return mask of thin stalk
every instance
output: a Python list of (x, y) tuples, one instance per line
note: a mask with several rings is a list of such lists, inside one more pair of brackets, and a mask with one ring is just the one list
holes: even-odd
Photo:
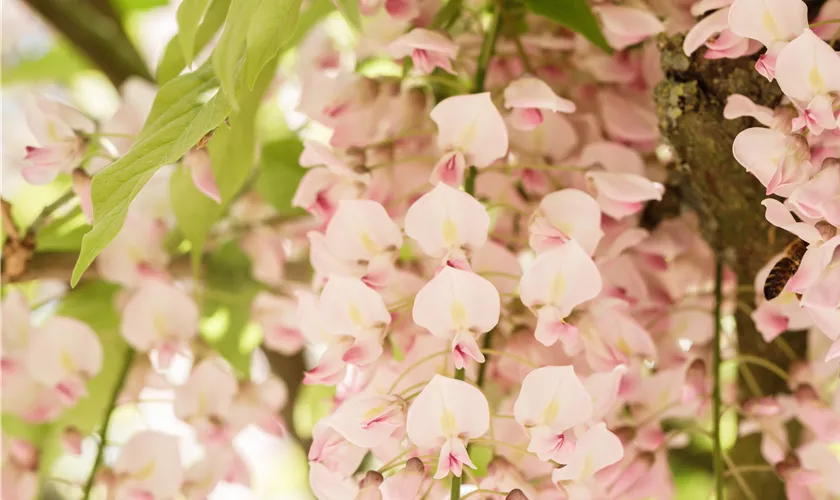
[[(500, 29), (501, 22), (502, 6), (501, 1), (497, 1), (494, 6), (493, 17), (489, 29), (484, 38), (479, 55), (477, 68), (475, 76), (473, 92), (477, 94), (484, 92), (486, 77), (490, 60), (491, 60), (494, 52)], [(464, 184), (464, 190), (473, 197), (475, 194), (475, 183), (477, 174), (477, 170), (475, 166), (470, 166), (466, 173)]]
[(731, 360), (738, 363), (745, 363), (763, 367), (772, 372), (788, 383), (791, 382), (789, 375), (781, 368), (772, 362), (757, 356), (741, 354)]
[(716, 496), (716, 500), (724, 500), (724, 477), (723, 454), (721, 439), (721, 407), (722, 403), (721, 388), (721, 338), (722, 330), (721, 326), (723, 297), (722, 289), (723, 285), (723, 260), (719, 246), (716, 253), (715, 285), (714, 332), (712, 369), (713, 373), (713, 390), (712, 394), (713, 400), (712, 416), (713, 420), (713, 442), (714, 446), (713, 465)]
[(129, 347), (125, 354), (122, 368), (110, 399), (101, 432), (101, 443), (98, 449), (90, 474), (83, 490), (82, 500), (89, 500), (95, 482), (97, 470), (101, 466), (104, 456), (108, 431), (112, 415), (117, 405), (118, 399), (122, 389), (129, 375), (134, 355), (134, 350)]
[(26, 234), (33, 234), (46, 224), (50, 215), (51, 215), (75, 197), (75, 194), (72, 189), (69, 189), (65, 192), (54, 201), (45, 207), (29, 227)]
[[(451, 481), (450, 500), (456, 500), (460, 498), (461, 484), (462, 477), (453, 475)], [(465, 369), (456, 369), (454, 378), (457, 380), (464, 381), (465, 377)]]
[(520, 58), (527, 73), (535, 76), (534, 68), (524, 48), (523, 44), (519, 35), (515, 35), (514, 38), (515, 45)]

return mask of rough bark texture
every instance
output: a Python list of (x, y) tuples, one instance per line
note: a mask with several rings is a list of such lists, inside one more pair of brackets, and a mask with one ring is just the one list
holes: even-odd
[[(764, 187), (732, 157), (732, 144), (735, 137), (744, 128), (759, 125), (751, 119), (724, 120), (723, 111), (727, 97), (734, 93), (743, 94), (759, 104), (774, 106), (780, 101), (781, 93), (776, 84), (768, 82), (754, 70), (754, 60), (747, 58), (735, 60), (707, 60), (697, 53), (690, 58), (683, 54), (682, 35), (659, 40), (666, 79), (654, 91), (662, 134), (675, 151), (677, 161), (669, 174), (668, 187), (672, 194), (670, 201), (652, 207), (648, 219), (661, 218), (683, 204), (699, 213), (703, 235), (712, 246), (721, 248), (727, 264), (738, 274), (740, 284), (751, 284), (756, 272), (792, 238), (766, 222), (761, 201), (766, 198)], [(736, 317), (740, 352), (761, 357), (785, 368), (791, 363), (775, 344), (765, 343), (748, 315), (740, 309)], [(781, 482), (773, 474), (752, 474), (746, 477), (753, 493), (763, 500), (785, 499)], [(730, 454), (737, 465), (748, 465), (763, 463), (755, 437), (740, 440)], [(765, 395), (787, 390), (782, 380), (760, 368), (749, 367)], [(805, 335), (787, 333), (785, 338), (799, 355), (805, 355)], [(731, 483), (728, 498), (742, 498), (738, 487)], [(750, 394), (741, 379), (742, 399)], [(744, 294), (741, 298), (752, 304), (753, 294)]]

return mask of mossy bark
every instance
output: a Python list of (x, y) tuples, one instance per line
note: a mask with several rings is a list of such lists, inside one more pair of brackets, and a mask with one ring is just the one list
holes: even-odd
[[(777, 84), (768, 82), (754, 70), (754, 58), (707, 60), (702, 57), (702, 50), (691, 57), (684, 56), (681, 36), (659, 38), (665, 79), (654, 91), (662, 136), (674, 150), (677, 160), (669, 172), (668, 189), (671, 193), (666, 203), (653, 206), (647, 214), (648, 224), (677, 211), (676, 207), (692, 209), (699, 214), (703, 236), (715, 248), (719, 248), (727, 263), (736, 273), (741, 284), (750, 284), (758, 270), (791, 240), (791, 236), (766, 222), (761, 201), (766, 198), (764, 187), (732, 157), (732, 144), (735, 137), (744, 128), (759, 125), (749, 118), (727, 120), (722, 116), (727, 97), (734, 93), (743, 94), (759, 104), (774, 107), (782, 97)], [(736, 316), (739, 352), (764, 358), (784, 368), (790, 365), (789, 359), (776, 345), (765, 343), (748, 315), (740, 309)], [(753, 493), (763, 500), (785, 499), (782, 483), (772, 474), (753, 474), (745, 477)], [(750, 465), (764, 463), (755, 436), (740, 440), (730, 454), (737, 465)], [(757, 380), (763, 394), (771, 394), (787, 390), (783, 381), (771, 373), (753, 367), (751, 372)], [(787, 333), (784, 338), (800, 356), (805, 354), (805, 336), (800, 333)], [(729, 498), (743, 498), (735, 483), (729, 485)], [(741, 399), (751, 396), (741, 379)], [(752, 306), (753, 294), (745, 294), (741, 297)]]

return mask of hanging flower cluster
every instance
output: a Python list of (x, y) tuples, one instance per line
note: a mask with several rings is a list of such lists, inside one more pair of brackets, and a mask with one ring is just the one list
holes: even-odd
[[(290, 356), (304, 349), (315, 355), (302, 383), (336, 387), (329, 414), (315, 424), (308, 454), (310, 487), (319, 500), (457, 498), (472, 492), (491, 499), (673, 499), (669, 454), (708, 429), (723, 404), (742, 413), (741, 434), (762, 433), (761, 455), (785, 482), (789, 499), (827, 499), (840, 495), (836, 478), (840, 462), (828, 445), (840, 440), (840, 399), (833, 391), (837, 368), (824, 362), (840, 357), (840, 163), (837, 152), (840, 58), (828, 42), (835, 32), (808, 25), (806, 5), (799, 0), (746, 0), (592, 5), (613, 54), (603, 52), (583, 38), (529, 14), (530, 32), (499, 29), (518, 18), (500, 6), (487, 28), (464, 12), (443, 30), (434, 0), (360, 1), (363, 28), (353, 54), (344, 54), (319, 26), (301, 43), (295, 68), (301, 95), (297, 111), (311, 121), (298, 162), (305, 171), (290, 202), (308, 215), (278, 228), (266, 223), (273, 211), (252, 191), (232, 204), (226, 217), (259, 289), (250, 305), (250, 320), (262, 328), (264, 349)], [(190, 426), (204, 454), (187, 467), (176, 436), (152, 429), (135, 434), (93, 479), (120, 498), (204, 498), (221, 482), (249, 483), (248, 471), (232, 441), (250, 425), (282, 438), (288, 431), (278, 412), (289, 403), (286, 384), (263, 368), (244, 376), (202, 339), (202, 295), (214, 291), (174, 275), (167, 237), (175, 225), (168, 193), (171, 171), (161, 170), (132, 202), (124, 227), (95, 262), (100, 277), (122, 287), (113, 306), (120, 314), (119, 334), (132, 350), (119, 402), (137, 402), (144, 387), (170, 391), (175, 416)], [(766, 220), (803, 240), (799, 250), (780, 255), (755, 277), (757, 305), (751, 316), (767, 343), (788, 330), (809, 329), (812, 357), (785, 374), (792, 394), (738, 399), (733, 380), (720, 380), (718, 348), (737, 363), (770, 363), (738, 356), (718, 318), (734, 314), (741, 278), (716, 266), (718, 257), (701, 238), (692, 212), (661, 222), (653, 230), (642, 225), (646, 204), (663, 199), (667, 147), (662, 146), (651, 91), (663, 79), (653, 35), (684, 32), (685, 54), (701, 50), (708, 60), (757, 55), (756, 72), (779, 85), (785, 97), (774, 110), (733, 94), (726, 103), (725, 118), (753, 117), (760, 125), (739, 133), (732, 155), (767, 188)], [(57, 315), (34, 325), (25, 296), (12, 290), (3, 297), (3, 410), (30, 423), (52, 422), (86, 396), (90, 380), (102, 369), (104, 348), (96, 331), (81, 321)], [(124, 107), (104, 124), (53, 101), (38, 99), (29, 117), (39, 145), (27, 148), (24, 178), (37, 185), (69, 172), (87, 221), (94, 221), (89, 177), (106, 163), (93, 161), (88, 173), (76, 168), (82, 158), (124, 155), (150, 109), (149, 90), (134, 82), (124, 88)], [(39, 450), (23, 439), (4, 442), (3, 498), (34, 497)], [(200, 143), (180, 160), (199, 192), (220, 203), (211, 156)], [(403, 77), (365, 76), (344, 67), (343, 56), (402, 63)], [(796, 269), (772, 298), (764, 284), (784, 258)], [(311, 281), (293, 284), (288, 265), (302, 255), (314, 271)], [(795, 418), (806, 430), (794, 449), (785, 425)], [(70, 427), (64, 433), (68, 449), (79, 454), (82, 432)], [(182, 380), (172, 380), (171, 371), (181, 361), (190, 366)], [(329, 130), (325, 142), (311, 128)], [(266, 364), (259, 349), (252, 364)], [(489, 463), (476, 463), (489, 448)]]

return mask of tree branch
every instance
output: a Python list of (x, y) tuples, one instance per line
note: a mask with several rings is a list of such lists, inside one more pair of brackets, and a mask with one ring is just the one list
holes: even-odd
[(137, 76), (147, 80), (154, 81), (142, 58), (128, 38), (116, 13), (107, 1), (98, 0), (25, 0), (27, 4), (81, 50), (95, 65), (99, 67), (114, 85), (118, 86), (131, 76)]
[[(655, 206), (648, 215), (652, 218), (666, 216), (680, 205), (687, 205), (699, 214), (702, 234), (714, 246), (717, 234), (727, 263), (737, 274), (741, 282), (750, 282), (762, 266), (791, 240), (792, 236), (775, 228), (765, 220), (760, 203), (766, 197), (764, 187), (733, 158), (732, 149), (734, 138), (744, 128), (758, 125), (751, 119), (724, 120), (723, 111), (727, 97), (734, 93), (744, 94), (758, 104), (775, 107), (782, 95), (777, 85), (769, 83), (754, 70), (754, 60), (748, 58), (707, 60), (699, 52), (689, 59), (682, 51), (683, 36), (661, 37), (659, 43), (666, 79), (654, 91), (662, 136), (672, 145), (679, 161), (669, 173), (668, 187), (678, 195), (679, 203)], [(790, 358), (775, 344), (766, 344), (748, 314), (740, 309), (736, 315), (738, 344), (740, 353), (761, 357), (785, 369), (790, 367)], [(763, 463), (757, 440), (748, 438), (740, 440), (731, 454), (737, 464)], [(761, 481), (762, 500), (785, 499), (782, 482), (759, 476), (751, 481)], [(755, 376), (764, 395), (788, 390), (776, 375), (762, 373)], [(784, 337), (799, 357), (804, 357), (806, 346), (805, 335), (788, 332)], [(743, 377), (740, 381), (742, 399), (748, 393)], [(732, 487), (728, 498), (738, 498), (739, 492)]]

